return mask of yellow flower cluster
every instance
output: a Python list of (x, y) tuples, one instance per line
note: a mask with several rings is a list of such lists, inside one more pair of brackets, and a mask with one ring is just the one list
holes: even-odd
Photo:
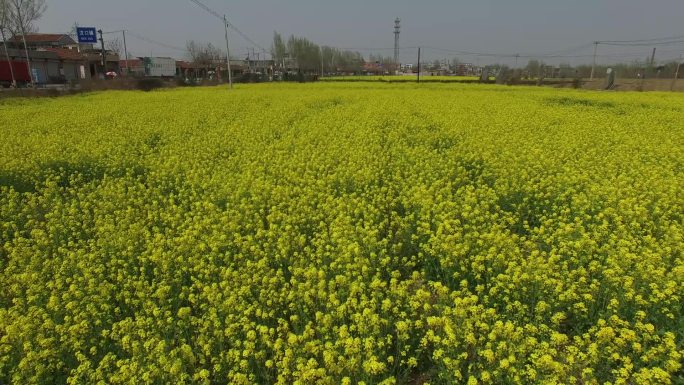
[(0, 384), (534, 384), (675, 384), (684, 382), (684, 174), (684, 95), (603, 92), (447, 84), (326, 83), (277, 84), (139, 92), (106, 92), (54, 99), (0, 100)]

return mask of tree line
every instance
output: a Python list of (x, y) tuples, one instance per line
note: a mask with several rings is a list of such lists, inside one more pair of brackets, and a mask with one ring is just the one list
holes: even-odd
[(274, 32), (271, 53), (275, 66), (282, 70), (295, 70), (305, 72), (326, 73), (349, 72), (359, 72), (363, 70), (366, 63), (373, 63), (378, 70), (392, 71), (394, 67), (393, 58), (370, 54), (368, 60), (359, 52), (323, 45), (319, 45), (306, 38), (292, 35), (285, 40), (279, 32)]
[[(394, 71), (394, 63), (392, 58), (380, 55), (370, 54), (367, 59), (359, 52), (341, 49), (325, 45), (319, 45), (306, 38), (292, 35), (285, 39), (279, 32), (274, 32), (271, 48), (271, 56), (275, 70), (282, 72), (293, 71), (312, 74), (329, 73), (358, 73), (366, 69), (366, 63), (372, 63), (371, 69), (377, 72)], [(225, 52), (210, 43), (191, 40), (186, 43), (187, 55), (189, 60), (195, 65), (208, 68), (225, 59)]]
[[(617, 78), (674, 78), (680, 63), (674, 60), (658, 64), (651, 64), (649, 57), (644, 60), (635, 60), (631, 62), (596, 65), (594, 68), (594, 77), (598, 78), (602, 78), (606, 76), (608, 69), (614, 71)], [(551, 76), (549, 69), (557, 66), (551, 66), (541, 60), (531, 59), (522, 70), (527, 76), (534, 78)], [(584, 64), (573, 66), (569, 64), (562, 64), (557, 67), (561, 69), (560, 73), (562, 77), (589, 78), (592, 72), (592, 64)], [(502, 65), (494, 65), (493, 67), (505, 67)], [(683, 76), (682, 70), (678, 76)]]

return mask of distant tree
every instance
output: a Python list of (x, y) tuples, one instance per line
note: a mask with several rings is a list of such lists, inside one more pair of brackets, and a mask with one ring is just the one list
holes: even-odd
[(316, 73), (320, 72), (322, 64), (326, 71), (358, 72), (361, 71), (364, 61), (363, 55), (357, 52), (342, 50), (336, 48), (318, 45), (304, 37), (291, 36), (286, 40), (278, 33), (274, 31), (274, 40), (271, 48), (271, 52), (276, 62), (283, 61), (286, 56), (293, 61), (298, 70), (303, 72)]
[(307, 72), (313, 72), (319, 69), (321, 57), (319, 47), (314, 43), (306, 38), (293, 36), (290, 36), (287, 43), (287, 49), (290, 56), (294, 59), (298, 69)]
[(280, 66), (284, 66), (284, 61), (287, 51), (287, 47), (281, 36), (278, 32), (274, 32), (273, 43), (271, 49), (271, 54), (275, 63)]
[(530, 59), (528, 63), (524, 69), (528, 74), (531, 77), (539, 76), (543, 63), (538, 60), (534, 59)]
[[(30, 59), (26, 43), (25, 37), (27, 33), (35, 32), (39, 29), (34, 24), (43, 14), (46, 8), (45, 0), (5, 0), (7, 5), (6, 9), (9, 10), (9, 17), (8, 28), (14, 36), (21, 35), (25, 53), (29, 74), (31, 74), (30, 66)], [(31, 75), (31, 79), (33, 83), (33, 76)]]
[(21, 35), (38, 32), (38, 28), (35, 24), (36, 21), (41, 18), (47, 7), (44, 0), (5, 0), (7, 11), (8, 9), (9, 21), (7, 27), (13, 35)]
[(9, 32), (10, 15), (9, 0), (0, 0), (0, 31), (4, 32), (7, 31)]
[(380, 67), (375, 71), (380, 72), (394, 72), (396, 65), (394, 61), (393, 57), (387, 56), (383, 56), (380, 54), (375, 55), (370, 53), (368, 61), (376, 64)]
[(112, 40), (108, 40), (105, 45), (106, 49), (113, 52), (117, 54), (121, 57), (122, 56), (123, 46), (121, 41), (117, 38), (116, 38)]
[(457, 57), (453, 57), (451, 61), (451, 65), (454, 70), (457, 70), (458, 68), (462, 63)]
[(323, 63), (324, 71), (331, 72), (336, 72), (336, 64), (340, 64), (335, 61), (336, 51), (334, 48), (327, 46), (321, 46), (321, 56)]
[(191, 40), (186, 43), (186, 48), (188, 52), (188, 55), (192, 63), (197, 66), (204, 67), (207, 71), (211, 68), (215, 67), (216, 63), (220, 61), (222, 57), (222, 51), (214, 46), (210, 43), (204, 43)]

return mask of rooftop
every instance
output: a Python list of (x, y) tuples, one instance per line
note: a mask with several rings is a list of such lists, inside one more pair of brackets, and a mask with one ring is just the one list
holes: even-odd
[[(25, 35), (25, 39), (27, 43), (43, 43), (58, 42), (65, 38), (70, 39), (74, 43), (73, 39), (67, 34), (52, 34), (34, 33)], [(11, 42), (20, 43), (23, 41), (22, 35), (14, 35), (10, 40)]]
[(59, 58), (65, 60), (70, 60), (81, 61), (86, 60), (85, 56), (75, 50), (62, 48), (44, 48), (43, 50), (56, 53)]

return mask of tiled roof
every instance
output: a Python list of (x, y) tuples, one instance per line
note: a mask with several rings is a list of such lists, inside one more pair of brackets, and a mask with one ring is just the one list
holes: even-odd
[[(24, 37), (27, 43), (42, 43), (57, 42), (61, 40), (62, 38), (66, 37), (71, 38), (65, 34), (47, 34), (37, 33), (35, 34), (28, 34)], [(21, 35), (16, 35), (11, 38), (10, 41), (15, 42), (22, 42), (23, 40)]]
[(87, 59), (76, 50), (61, 48), (45, 48), (44, 50), (56, 53), (60, 59), (67, 60), (83, 61)]

